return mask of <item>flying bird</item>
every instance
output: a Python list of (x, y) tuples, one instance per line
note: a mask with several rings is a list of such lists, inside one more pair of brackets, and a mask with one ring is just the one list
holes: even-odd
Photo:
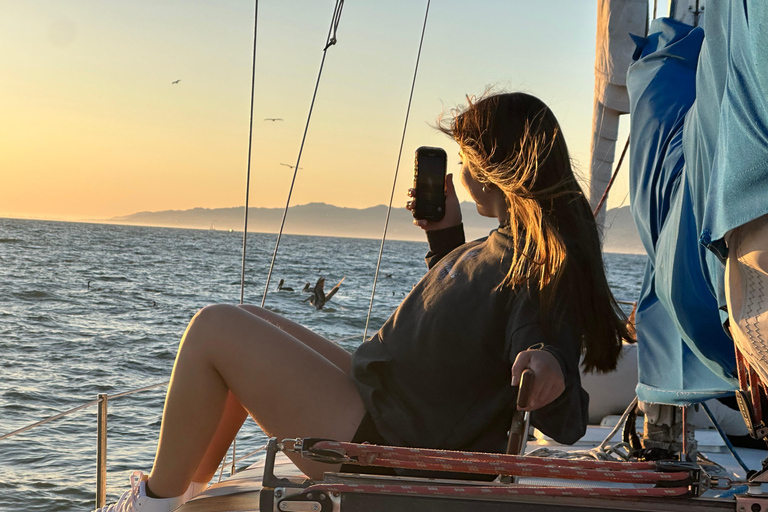
[(335, 285), (331, 291), (326, 295), (324, 292), (325, 277), (320, 277), (314, 287), (314, 288), (309, 291), (313, 294), (311, 296), (301, 302), (309, 301), (310, 304), (314, 306), (317, 310), (321, 310), (325, 305), (336, 293), (339, 289), (345, 278), (344, 276), (339, 283)]
[(176, 84), (180, 82), (180, 79), (176, 80), (171, 83), (172, 85), (175, 84)]
[[(280, 165), (288, 167), (292, 169), (294, 169), (297, 167), (294, 165), (292, 165), (284, 163), (280, 163)], [(299, 167), (298, 169), (304, 169), (300, 167)]]
[(280, 118), (264, 118), (264, 121), (270, 121), (274, 122), (277, 121), (281, 121), (284, 119)]

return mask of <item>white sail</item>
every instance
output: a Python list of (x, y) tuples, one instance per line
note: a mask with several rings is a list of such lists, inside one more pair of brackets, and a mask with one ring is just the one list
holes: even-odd
[[(598, 0), (598, 13), (596, 43), (595, 74), (595, 85), (589, 183), (589, 198), (592, 209), (596, 208), (608, 184), (612, 171), (619, 128), (619, 116), (629, 112), (629, 100), (626, 87), (626, 73), (632, 58), (635, 45), (628, 34), (645, 35), (648, 19), (648, 0)], [(599, 226), (603, 224), (605, 206), (597, 218)]]

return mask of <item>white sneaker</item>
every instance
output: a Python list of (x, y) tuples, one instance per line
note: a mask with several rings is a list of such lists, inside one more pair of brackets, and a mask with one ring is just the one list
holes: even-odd
[(190, 500), (194, 498), (207, 489), (208, 485), (207, 483), (197, 482), (191, 482), (188, 488), (182, 496), (182, 503), (185, 503)]
[(159, 499), (151, 498), (146, 495), (146, 483), (148, 476), (139, 471), (134, 471), (130, 478), (131, 484), (131, 489), (123, 494), (120, 498), (117, 503), (99, 509), (93, 512), (172, 512), (181, 506), (185, 501), (183, 496), (171, 498)]

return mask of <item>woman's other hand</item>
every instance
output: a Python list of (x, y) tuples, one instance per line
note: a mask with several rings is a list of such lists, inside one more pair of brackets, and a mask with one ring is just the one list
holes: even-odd
[(522, 372), (527, 368), (531, 369), (535, 375), (528, 406), (518, 410), (532, 411), (540, 408), (550, 403), (559, 397), (565, 389), (564, 376), (559, 362), (553, 354), (545, 350), (526, 350), (518, 354), (512, 367), (512, 386), (519, 385)]
[[(443, 218), (439, 221), (429, 221), (421, 219), (414, 219), (413, 223), (421, 228), (425, 231), (437, 230), (452, 227), (461, 224), (462, 220), (461, 212), (458, 199), (453, 182), (453, 175), (447, 173), (445, 183), (445, 193), (446, 197), (445, 214)], [(416, 200), (415, 197), (415, 189), (412, 188), (408, 190), (408, 195), (411, 199), (406, 203), (406, 207), (409, 211), (413, 212)]]

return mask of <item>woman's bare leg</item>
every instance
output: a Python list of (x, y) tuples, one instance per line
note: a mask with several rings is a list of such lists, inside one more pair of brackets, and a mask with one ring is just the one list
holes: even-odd
[(240, 305), (241, 308), (270, 322), (293, 336), (314, 350), (318, 352), (346, 373), (351, 373), (352, 358), (351, 354), (341, 347), (303, 326), (269, 310), (257, 306), (249, 305)]
[[(240, 429), (248, 413), (231, 392), (228, 396), (224, 412), (216, 431), (202, 460), (193, 477), (193, 482), (208, 483), (214, 476), (233, 441)], [(351, 354), (339, 346), (308, 329), (275, 313), (261, 307), (249, 305), (239, 305), (239, 307), (275, 325), (322, 355), (348, 374), (351, 370)]]
[[(221, 305), (206, 307), (193, 318), (182, 340), (167, 395), (157, 453), (149, 484), (153, 492), (160, 496), (176, 496), (183, 493), (195, 475), (221, 422), (229, 390), (269, 435), (281, 438), (302, 437), (323, 437), (344, 440), (351, 439), (365, 412), (361, 399), (349, 375), (320, 354), (278, 327), (238, 307)], [(318, 478), (332, 467), (298, 458), (295, 463), (311, 477)]]
[(225, 456), (235, 437), (239, 431), (248, 415), (246, 410), (235, 396), (229, 392), (222, 416), (216, 431), (207, 449), (203, 458), (193, 476), (192, 481), (206, 484), (211, 481)]

